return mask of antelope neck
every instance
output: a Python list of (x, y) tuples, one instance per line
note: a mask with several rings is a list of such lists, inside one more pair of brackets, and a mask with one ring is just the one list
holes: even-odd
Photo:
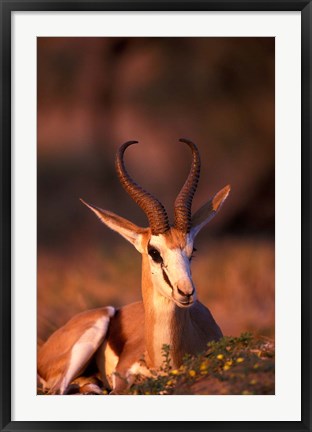
[(164, 361), (163, 352), (163, 345), (170, 345), (170, 356), (174, 367), (179, 365), (182, 359), (183, 341), (185, 338), (185, 333), (191, 325), (189, 308), (181, 309), (171, 300), (163, 296), (154, 288), (151, 276), (149, 262), (147, 256), (143, 254), (142, 273), (142, 292), (145, 315), (145, 343), (149, 359), (152, 367), (160, 367)]

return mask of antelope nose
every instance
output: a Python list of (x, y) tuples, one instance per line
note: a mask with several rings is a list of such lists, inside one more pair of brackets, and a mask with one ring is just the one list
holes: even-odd
[(180, 281), (177, 285), (177, 292), (182, 296), (189, 298), (194, 294), (195, 290), (193, 283), (192, 284), (189, 280), (187, 283)]
[(195, 290), (194, 287), (191, 293), (186, 293), (183, 291), (179, 289), (179, 286), (177, 289), (178, 293), (182, 296), (184, 296), (188, 298), (192, 296), (194, 293)]

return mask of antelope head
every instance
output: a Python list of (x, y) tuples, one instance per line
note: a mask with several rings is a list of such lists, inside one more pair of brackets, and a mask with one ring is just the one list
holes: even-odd
[(188, 176), (175, 201), (174, 208), (174, 224), (170, 225), (165, 208), (157, 199), (134, 182), (126, 170), (124, 163), (124, 152), (131, 145), (138, 141), (128, 141), (120, 147), (116, 156), (116, 170), (121, 184), (129, 195), (145, 213), (149, 222), (149, 228), (140, 228), (128, 220), (113, 213), (88, 204), (82, 201), (86, 205), (93, 211), (104, 224), (124, 237), (142, 254), (144, 263), (148, 266), (149, 285), (159, 295), (181, 308), (186, 308), (192, 305), (196, 298), (196, 290), (192, 279), (190, 266), (194, 247), (194, 240), (199, 232), (216, 214), (229, 194), (230, 186), (226, 186), (204, 205), (192, 216), (191, 211), (192, 202), (197, 186), (200, 174), (200, 156), (196, 145), (187, 139), (180, 139), (180, 141), (188, 145), (192, 152), (192, 165)]

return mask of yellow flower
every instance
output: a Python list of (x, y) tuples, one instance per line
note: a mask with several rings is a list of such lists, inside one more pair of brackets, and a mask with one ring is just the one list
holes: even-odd
[(173, 375), (178, 375), (179, 373), (180, 372), (176, 369), (174, 370), (172, 370), (171, 373)]
[(208, 362), (206, 361), (205, 361), (201, 363), (200, 368), (201, 371), (205, 371), (206, 370), (208, 366)]
[(225, 371), (230, 369), (230, 366), (227, 364), (225, 364), (223, 368), (224, 371), (225, 369)]
[(235, 362), (240, 363), (244, 362), (244, 358), (240, 357), (235, 360), (237, 361)]
[(171, 380), (170, 379), (167, 383), (168, 387), (169, 386), (173, 385), (173, 381)]
[(218, 360), (222, 360), (224, 358), (223, 354), (218, 354), (217, 357)]
[(233, 362), (232, 360), (228, 360), (227, 362), (226, 360), (226, 365), (230, 366), (234, 363)]
[(195, 370), (191, 370), (190, 369), (189, 374), (191, 377), (195, 377), (196, 375), (196, 371)]

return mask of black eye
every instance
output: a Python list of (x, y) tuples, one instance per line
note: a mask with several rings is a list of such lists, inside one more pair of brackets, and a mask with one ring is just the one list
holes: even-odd
[(150, 255), (154, 262), (158, 263), (162, 263), (163, 261), (163, 260), (158, 250), (152, 247), (149, 247), (148, 250), (149, 255)]

